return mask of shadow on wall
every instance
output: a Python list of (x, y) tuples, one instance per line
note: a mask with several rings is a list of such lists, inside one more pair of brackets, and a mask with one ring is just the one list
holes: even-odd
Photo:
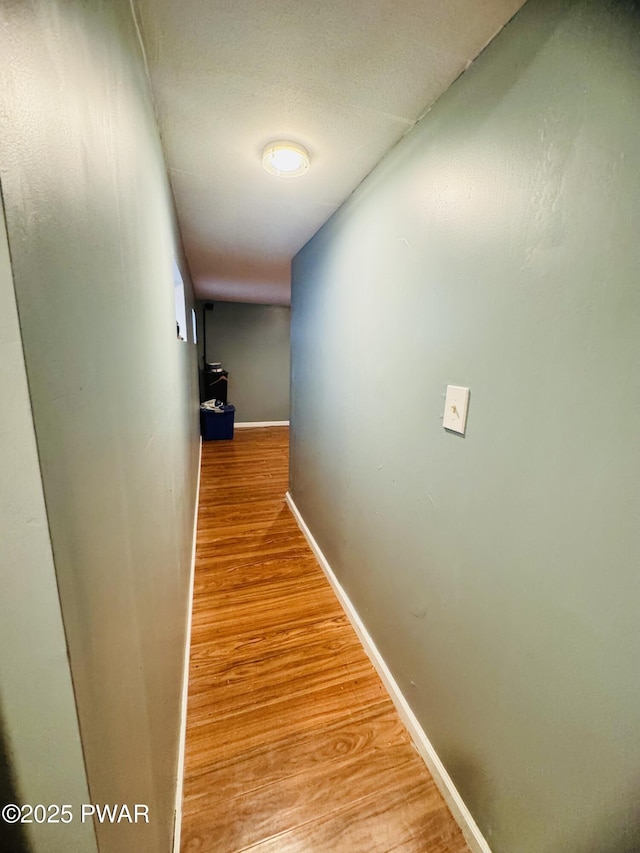
[[(619, 814), (612, 813), (607, 825), (599, 827), (594, 836), (597, 840), (592, 844), (580, 851), (580, 853), (638, 853), (640, 849), (640, 803), (632, 809), (628, 808), (623, 810)], [(594, 774), (594, 784), (598, 784), (597, 774)], [(640, 780), (636, 779), (635, 788), (637, 791)]]
[[(9, 804), (20, 804), (15, 788), (5, 741), (4, 728), (0, 716), (0, 809)], [(30, 853), (22, 828), (20, 824), (9, 824), (0, 818), (0, 851), (6, 851), (12, 853)]]
[(480, 762), (475, 762), (467, 756), (452, 751), (447, 757), (446, 766), (451, 778), (464, 778), (466, 786), (468, 800), (474, 802), (477, 812), (489, 816), (489, 826), (494, 819), (494, 813), (492, 808), (493, 796), (488, 775), (484, 772)]
[(597, 852), (595, 848), (591, 848), (587, 853), (638, 853), (639, 848), (638, 846), (638, 842), (631, 839), (614, 842), (613, 846), (603, 847), (598, 847)]

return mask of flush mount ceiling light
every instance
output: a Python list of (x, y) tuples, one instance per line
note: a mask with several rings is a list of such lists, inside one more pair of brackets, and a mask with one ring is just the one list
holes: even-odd
[(293, 177), (303, 175), (309, 168), (309, 155), (307, 150), (299, 144), (291, 141), (279, 140), (270, 143), (264, 147), (262, 162), (264, 169), (271, 174), (281, 177)]

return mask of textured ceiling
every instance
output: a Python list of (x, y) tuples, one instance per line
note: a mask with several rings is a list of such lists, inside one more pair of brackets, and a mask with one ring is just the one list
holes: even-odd
[[(326, 0), (135, 0), (184, 244), (199, 298), (288, 304), (290, 260), (394, 144), (403, 136), (523, 4), (521, 0)], [(260, 156), (266, 142), (287, 137), (305, 145), (311, 154), (311, 169), (301, 178), (279, 179), (263, 171)]]

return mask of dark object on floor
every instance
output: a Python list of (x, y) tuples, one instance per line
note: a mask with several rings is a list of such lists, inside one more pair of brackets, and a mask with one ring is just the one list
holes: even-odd
[(222, 411), (218, 411), (201, 407), (200, 412), (201, 433), (203, 440), (228, 440), (233, 439), (234, 433), (234, 426), (235, 406), (229, 404), (225, 404), (219, 407)]

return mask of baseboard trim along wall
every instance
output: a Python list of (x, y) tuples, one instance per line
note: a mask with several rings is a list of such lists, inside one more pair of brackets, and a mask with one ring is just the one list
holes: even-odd
[(423, 729), (415, 716), (348, 596), (342, 587), (300, 513), (291, 494), (287, 491), (286, 500), (300, 529), (304, 535), (371, 661), (377, 671), (413, 741), (432, 775), (454, 818), (460, 827), (467, 842), (473, 853), (492, 853), (490, 848)]
[(192, 554), (187, 609), (186, 637), (185, 641), (181, 715), (176, 786), (173, 853), (180, 853), (182, 812), (186, 741), (187, 710), (192, 619), (196, 550), (197, 527), (201, 476), (202, 450), (202, 438), (200, 442), (194, 516)]
[(235, 428), (257, 428), (266, 427), (285, 426), (289, 426), (290, 421), (286, 420), (287, 421), (259, 422), (245, 422), (235, 423)]

